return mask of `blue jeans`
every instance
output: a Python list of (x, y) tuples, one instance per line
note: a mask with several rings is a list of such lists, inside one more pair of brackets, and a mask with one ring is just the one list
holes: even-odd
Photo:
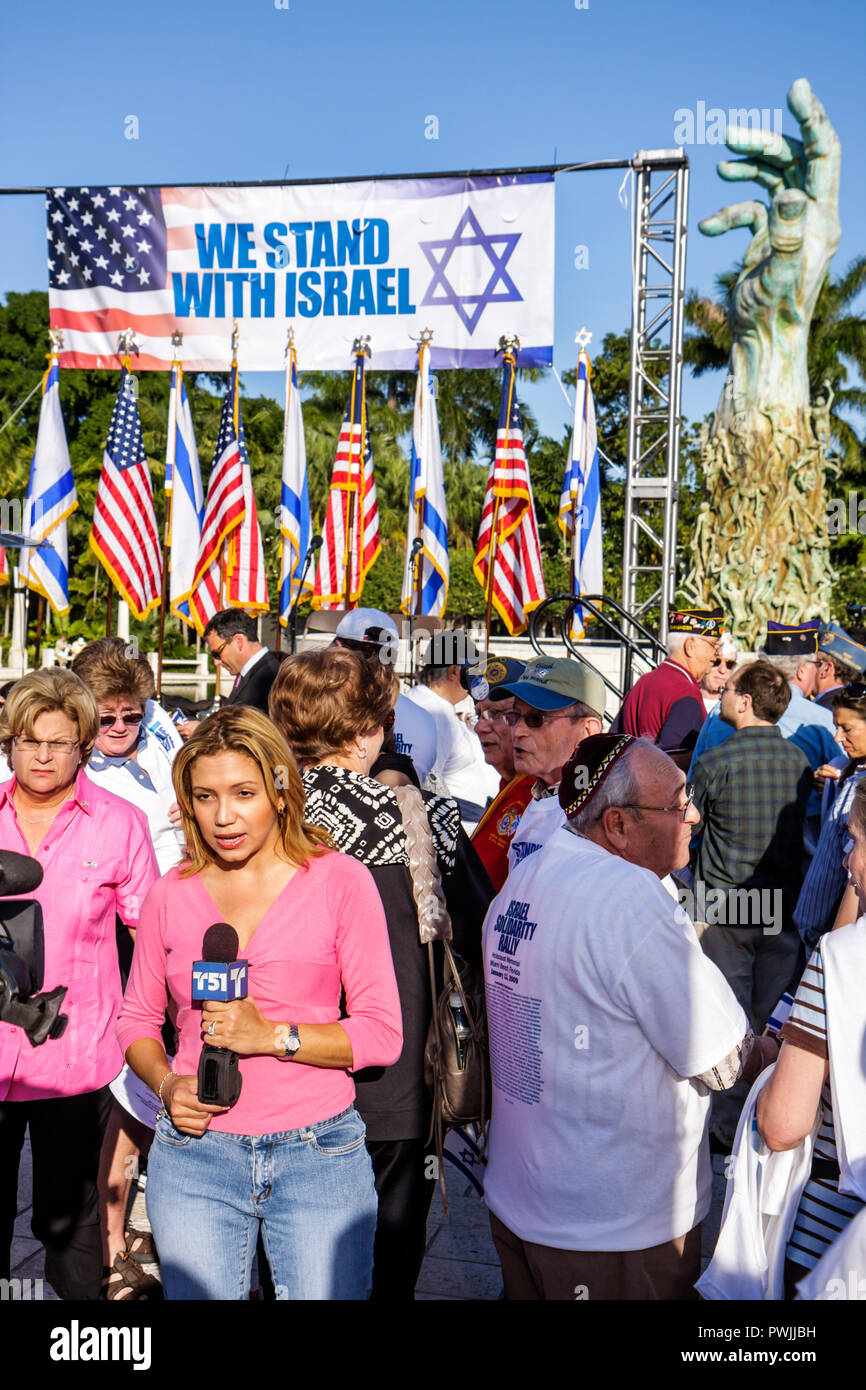
[(260, 1223), (278, 1300), (365, 1300), (370, 1292), (377, 1205), (371, 1162), (365, 1144), (365, 1124), (352, 1106), (341, 1114), (301, 1129), (258, 1137), (206, 1131), (199, 1139), (180, 1132), (167, 1117), (159, 1117), (148, 1163), (147, 1210), (153, 1229), (166, 1297), (170, 1300), (242, 1300), (247, 1297)]

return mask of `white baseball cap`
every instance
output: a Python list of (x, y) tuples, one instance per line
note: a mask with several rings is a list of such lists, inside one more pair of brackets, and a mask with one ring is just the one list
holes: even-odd
[(399, 632), (395, 622), (386, 612), (372, 608), (359, 608), (346, 612), (340, 621), (335, 631), (335, 638), (340, 639), (345, 638), (352, 641), (369, 642), (377, 646), (387, 645), (391, 639), (399, 639)]

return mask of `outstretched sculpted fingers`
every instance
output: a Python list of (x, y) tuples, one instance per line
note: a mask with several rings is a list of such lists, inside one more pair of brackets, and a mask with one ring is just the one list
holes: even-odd
[(727, 181), (755, 181), (772, 193), (785, 184), (785, 176), (767, 162), (760, 160), (744, 159), (735, 161), (722, 161), (717, 166), (718, 175)]
[(768, 221), (767, 205), (757, 201), (750, 201), (727, 206), (711, 216), (699, 222), (699, 228), (702, 233), (709, 236), (715, 236), (736, 228), (749, 227), (756, 236), (767, 229)]
[(813, 92), (807, 79), (803, 78), (795, 81), (789, 90), (787, 98), (789, 108), (800, 124), (804, 140), (804, 153), (806, 164), (805, 189), (810, 196), (819, 200), (837, 202), (838, 198), (841, 157), (841, 144), (822, 104)]

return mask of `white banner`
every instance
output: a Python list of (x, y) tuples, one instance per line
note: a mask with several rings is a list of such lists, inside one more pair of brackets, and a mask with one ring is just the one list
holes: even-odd
[(141, 343), (134, 369), (169, 370), (172, 359), (171, 333), (184, 333), (184, 370), (226, 371), (230, 365), (233, 320), (240, 328), (239, 359), (244, 370), (278, 370), (283, 367), (287, 327), (293, 326), (299, 359), (307, 370), (350, 370), (352, 342), (360, 335), (371, 336), (372, 368), (413, 370), (421, 328), (433, 329), (432, 367), (492, 367), (500, 335), (518, 334), (521, 365), (550, 365), (553, 338), (554, 186), (552, 174), (464, 179), (442, 178), (267, 187), (63, 188), (48, 191), (49, 300), (51, 326), (65, 330), (60, 366), (117, 369), (118, 332), (132, 327)]

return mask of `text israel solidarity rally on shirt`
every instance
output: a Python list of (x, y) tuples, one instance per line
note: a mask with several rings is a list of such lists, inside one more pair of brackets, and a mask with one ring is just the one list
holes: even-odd
[[(721, 974), (703, 954), (692, 924), (654, 873), (626, 862), (565, 827), (555, 830), (543, 848), (518, 864), (486, 914), (483, 943), (494, 1098), (484, 1196), (493, 1213), (521, 1239), (552, 1247), (579, 1250), (641, 1250), (683, 1235), (702, 1219), (710, 1205), (711, 1168), (703, 1135), (710, 1097), (690, 1081), (719, 1062), (743, 1037), (749, 1024)], [(689, 1008), (689, 1001), (699, 998), (700, 1012)]]

